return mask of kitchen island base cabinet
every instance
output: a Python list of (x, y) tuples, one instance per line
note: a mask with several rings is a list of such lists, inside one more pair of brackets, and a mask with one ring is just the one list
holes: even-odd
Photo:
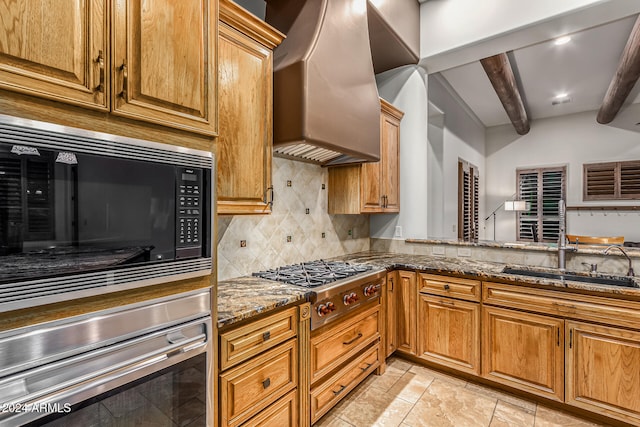
[(566, 402), (574, 406), (620, 419), (635, 425), (640, 425), (640, 332), (579, 322), (566, 321), (567, 342), (566, 347)]
[(437, 296), (425, 295), (420, 295), (419, 312), (419, 331), (418, 354), (420, 358), (465, 372), (476, 375), (480, 375), (480, 307), (478, 303), (457, 300)]
[(564, 395), (564, 320), (546, 316), (493, 307), (483, 306), (482, 311), (483, 339), (482, 344), (482, 374), (484, 378), (557, 401), (563, 401)]

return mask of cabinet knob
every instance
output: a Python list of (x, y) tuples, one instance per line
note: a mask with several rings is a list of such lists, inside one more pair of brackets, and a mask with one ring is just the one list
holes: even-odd
[(270, 386), (270, 378), (266, 378), (262, 383), (263, 384), (263, 388), (266, 389)]
[(450, 288), (451, 287), (447, 284), (446, 284), (443, 286), (444, 290), (449, 290)]
[(270, 339), (270, 331), (267, 331), (263, 333), (263, 341), (266, 341)]

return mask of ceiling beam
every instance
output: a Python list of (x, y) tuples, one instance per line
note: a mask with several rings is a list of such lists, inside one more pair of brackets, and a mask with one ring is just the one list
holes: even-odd
[(518, 134), (523, 135), (527, 134), (530, 129), (529, 121), (516, 81), (515, 77), (506, 53), (503, 53), (482, 59), (480, 61), (509, 118)]
[(627, 43), (623, 51), (615, 74), (612, 79), (604, 98), (603, 102), (597, 115), (597, 122), (603, 124), (610, 123), (616, 116), (640, 76), (640, 15), (636, 21), (627, 41)]

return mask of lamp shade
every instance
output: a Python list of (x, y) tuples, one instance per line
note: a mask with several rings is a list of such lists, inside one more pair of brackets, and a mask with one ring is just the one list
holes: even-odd
[(530, 208), (530, 203), (526, 201), (520, 200), (509, 200), (505, 201), (504, 206), (506, 211), (528, 211)]

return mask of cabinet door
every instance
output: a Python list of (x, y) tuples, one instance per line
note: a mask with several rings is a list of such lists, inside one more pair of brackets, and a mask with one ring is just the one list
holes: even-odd
[(566, 346), (566, 402), (572, 405), (620, 419), (634, 425), (640, 425), (640, 385), (640, 332), (576, 322), (567, 321), (566, 330), (569, 335)]
[(218, 180), (217, 184), (218, 214), (262, 213), (271, 213), (270, 199), (272, 146), (272, 51), (221, 21), (219, 29), (219, 125), (220, 135), (218, 139)]
[(399, 162), (400, 130), (400, 120), (393, 116), (387, 113), (383, 110), (381, 117), (381, 156), (382, 162), (381, 189), (383, 197), (383, 204), (384, 212), (399, 212), (400, 208), (399, 191), (400, 186), (399, 182), (400, 174)]
[(476, 375), (480, 375), (480, 308), (479, 303), (475, 303), (428, 295), (420, 295), (418, 333), (419, 337), (418, 354), (421, 358), (462, 371)]
[(483, 306), (482, 377), (558, 401), (562, 401), (564, 392), (564, 320), (540, 315), (525, 313), (517, 311)]
[(382, 212), (383, 208), (382, 201), (381, 174), (381, 162), (375, 162), (371, 163), (366, 163), (362, 164), (360, 189), (361, 201), (361, 213), (375, 213)]
[(416, 273), (408, 271), (397, 271), (397, 282), (394, 289), (396, 305), (395, 309), (396, 319), (396, 343), (398, 351), (416, 355), (417, 351), (417, 296), (418, 298)]
[(144, 2), (140, 0), (118, 0), (113, 2), (112, 47), (112, 67), (113, 73), (112, 96), (112, 110), (114, 114), (195, 132), (216, 134), (216, 54), (217, 2), (206, 0), (157, 0)]
[(109, 83), (106, 71), (108, 67), (107, 48), (108, 34), (106, 0), (82, 0), (74, 1), (52, 0), (25, 0), (0, 2), (0, 12), (2, 27), (0, 31), (0, 87), (7, 89), (91, 108), (108, 109), (107, 98)]
[(394, 272), (387, 273), (387, 276), (385, 306), (386, 310), (385, 311), (385, 357), (389, 357), (397, 348), (396, 328), (396, 316), (395, 309), (396, 305), (395, 298), (395, 286), (398, 273)]

